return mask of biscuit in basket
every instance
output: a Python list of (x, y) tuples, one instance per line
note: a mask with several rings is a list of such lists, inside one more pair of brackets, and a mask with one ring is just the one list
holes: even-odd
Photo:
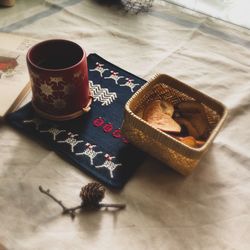
[[(192, 133), (194, 132), (193, 128), (191, 133), (189, 134), (194, 137), (196, 138), (194, 139), (205, 139), (208, 137), (209, 131), (209, 125), (207, 117), (203, 105), (195, 101), (182, 101), (184, 102), (180, 102), (177, 106), (178, 111), (180, 114), (182, 118), (189, 121), (194, 129), (195, 129), (196, 133)], [(190, 123), (186, 128), (191, 130), (190, 125)], [(185, 123), (187, 124), (186, 120)], [(184, 122), (183, 119), (182, 122)]]
[(179, 124), (173, 120), (171, 116), (172, 116), (174, 112), (174, 108), (172, 104), (166, 101), (162, 100), (155, 100), (148, 104), (144, 110), (143, 115), (143, 119), (145, 120), (149, 123), (154, 127), (159, 129), (165, 132), (179, 133), (181, 130), (181, 128)]
[(203, 146), (205, 142), (203, 141), (196, 140), (193, 136), (189, 136), (183, 137), (176, 136), (175, 138), (185, 144), (191, 147), (197, 148)]
[(199, 134), (195, 127), (192, 125), (191, 121), (185, 118), (181, 117), (176, 117), (175, 120), (178, 124), (185, 128), (186, 128), (186, 129), (188, 133), (188, 135), (193, 136), (191, 137), (198, 138), (199, 136)]

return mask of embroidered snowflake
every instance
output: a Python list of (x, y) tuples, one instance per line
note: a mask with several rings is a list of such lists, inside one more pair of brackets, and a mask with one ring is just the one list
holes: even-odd
[(103, 164), (96, 166), (94, 167), (97, 168), (106, 168), (108, 169), (110, 173), (110, 177), (112, 178), (114, 177), (113, 173), (115, 169), (119, 166), (122, 166), (122, 164), (116, 164), (111, 160), (115, 159), (115, 157), (111, 157), (109, 154), (105, 154), (105, 157), (106, 159)]
[(43, 94), (47, 97), (51, 96), (53, 93), (53, 91), (52, 86), (48, 85), (47, 84), (45, 81), (44, 83), (40, 85), (40, 89), (42, 94)]
[(102, 151), (98, 151), (98, 152), (93, 149), (97, 146), (95, 145), (93, 145), (89, 143), (84, 144), (88, 147), (82, 152), (78, 153), (75, 154), (78, 155), (84, 155), (88, 157), (89, 157), (90, 161), (90, 164), (93, 165), (93, 161), (95, 157), (99, 154), (100, 154), (104, 153)]

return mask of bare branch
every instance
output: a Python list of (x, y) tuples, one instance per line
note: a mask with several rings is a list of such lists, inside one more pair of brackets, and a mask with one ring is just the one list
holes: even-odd
[(80, 203), (82, 204), (71, 208), (67, 208), (62, 202), (62, 201), (57, 199), (54, 195), (51, 194), (49, 189), (45, 190), (40, 184), (39, 188), (40, 192), (46, 195), (56, 202), (61, 207), (63, 211), (61, 212), (64, 214), (70, 214), (70, 215), (73, 220), (76, 214), (75, 213), (76, 210), (81, 209), (81, 210), (87, 208), (97, 209), (104, 208), (112, 208), (123, 209), (127, 206), (124, 204), (117, 204), (99, 203), (88, 203), (84, 204), (84, 202)]

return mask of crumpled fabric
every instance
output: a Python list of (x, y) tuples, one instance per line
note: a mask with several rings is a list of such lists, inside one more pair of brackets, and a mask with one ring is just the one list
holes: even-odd
[(249, 235), (250, 219), (250, 159), (249, 155), (250, 143), (249, 121), (250, 117), (250, 86), (249, 82), (250, 62), (250, 34), (249, 30), (161, 1), (155, 0), (150, 12), (137, 15), (128, 15), (115, 8), (97, 4), (91, 0), (65, 0), (35, 1), (16, 1), (16, 5), (8, 10), (0, 9), (0, 30), (38, 39), (59, 38), (71, 39), (83, 46), (88, 53), (94, 52), (116, 65), (148, 81), (156, 73), (165, 73), (178, 79), (224, 103), (230, 112), (222, 129), (192, 175), (184, 177), (152, 158), (148, 156), (120, 193), (108, 188), (103, 202), (126, 203), (127, 209), (117, 212), (104, 211), (80, 213), (73, 222), (68, 216), (62, 216), (60, 207), (39, 192), (38, 185), (48, 188), (68, 206), (80, 204), (79, 194), (81, 186), (95, 180), (59, 157), (54, 152), (12, 128), (4, 122), (0, 127), (0, 223), (0, 241), (6, 248), (18, 250), (43, 249), (145, 249), (180, 250), (184, 249), (201, 250), (248, 250), (250, 246)]

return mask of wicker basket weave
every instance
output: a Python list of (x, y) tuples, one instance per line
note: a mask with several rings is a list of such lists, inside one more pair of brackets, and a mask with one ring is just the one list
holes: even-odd
[[(219, 131), (224, 121), (227, 114), (227, 111), (224, 105), (210, 97), (173, 78), (167, 75), (160, 74), (147, 83), (130, 98), (125, 107), (125, 112), (124, 121), (122, 127), (122, 133), (127, 137), (130, 142), (156, 158), (160, 160), (180, 173), (184, 175), (188, 175), (194, 170), (201, 158), (208, 148)], [(167, 134), (151, 126), (151, 125), (141, 118), (145, 105), (155, 99), (162, 99), (170, 101), (174, 105), (182, 101), (191, 100), (195, 100), (203, 105), (209, 122), (209, 136), (204, 145), (199, 148), (193, 148), (186, 145)]]

